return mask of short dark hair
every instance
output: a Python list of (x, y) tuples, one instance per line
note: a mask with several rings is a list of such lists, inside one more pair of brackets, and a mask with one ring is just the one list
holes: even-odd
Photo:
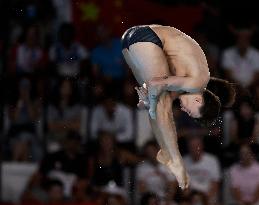
[(223, 79), (212, 77), (211, 77), (208, 83), (207, 88), (209, 90), (219, 97), (221, 104), (222, 107), (230, 107), (234, 104), (235, 100), (236, 94), (235, 84)]
[(221, 103), (218, 96), (217, 96), (213, 93), (207, 89), (203, 92), (203, 105), (200, 109), (201, 116), (200, 118), (196, 118), (196, 121), (200, 123), (201, 125), (205, 126), (209, 126), (213, 124), (217, 118), (219, 114), (221, 106)]

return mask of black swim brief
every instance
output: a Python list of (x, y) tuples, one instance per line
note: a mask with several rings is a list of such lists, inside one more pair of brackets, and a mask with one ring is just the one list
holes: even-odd
[(151, 42), (157, 45), (162, 49), (164, 48), (160, 39), (154, 31), (148, 26), (136, 26), (127, 30), (125, 34), (123, 35), (122, 40), (122, 46), (123, 50), (125, 48), (129, 49), (129, 46), (135, 43), (140, 42)]

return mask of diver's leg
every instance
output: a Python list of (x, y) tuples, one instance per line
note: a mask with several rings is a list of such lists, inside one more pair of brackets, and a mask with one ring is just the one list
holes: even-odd
[[(169, 160), (164, 164), (168, 166), (170, 170), (174, 173), (179, 183), (182, 188), (186, 188), (188, 185), (188, 177), (185, 169), (183, 165), (182, 158), (178, 149), (177, 140), (177, 136), (175, 126), (173, 121), (172, 108), (172, 100), (169, 93), (164, 92), (158, 100), (158, 93), (156, 98), (150, 98), (150, 107), (153, 107), (148, 111), (151, 115), (151, 119), (150, 119), (153, 130), (157, 140), (164, 154)], [(160, 47), (150, 42), (139, 42), (131, 45), (128, 49), (123, 49), (123, 56), (129, 59), (125, 60), (129, 63), (134, 75), (140, 84), (141, 86), (143, 82), (147, 82), (155, 77), (162, 77), (171, 75), (167, 61), (163, 51)], [(157, 114), (157, 119), (152, 116), (153, 112), (156, 116)], [(156, 105), (157, 101), (159, 103)]]
[(176, 177), (180, 187), (183, 189), (187, 188), (189, 184), (189, 178), (184, 166), (182, 158), (178, 148), (176, 128), (174, 123), (172, 109), (172, 100), (170, 94), (165, 92), (160, 95), (158, 102), (156, 113), (157, 117), (155, 120), (150, 118), (151, 125), (155, 135), (158, 141), (162, 141), (162, 146), (160, 145), (162, 149), (159, 152), (157, 156), (157, 160), (169, 167), (169, 169), (173, 172)]

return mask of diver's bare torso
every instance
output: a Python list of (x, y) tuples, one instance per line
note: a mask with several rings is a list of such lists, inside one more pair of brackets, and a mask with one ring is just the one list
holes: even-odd
[(196, 79), (195, 83), (195, 87), (205, 88), (209, 80), (210, 75), (206, 57), (204, 53), (198, 43), (193, 39), (184, 33), (174, 27), (157, 25), (150, 25), (149, 27), (156, 33), (162, 42), (163, 46), (163, 50), (168, 62), (169, 68), (172, 75), (185, 77), (187, 76)]

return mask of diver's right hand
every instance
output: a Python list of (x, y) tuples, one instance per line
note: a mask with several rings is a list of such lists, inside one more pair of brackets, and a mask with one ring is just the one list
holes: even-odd
[(145, 109), (149, 109), (149, 106), (148, 93), (147, 89), (143, 87), (135, 87), (136, 92), (137, 91), (139, 99), (139, 103), (137, 104), (138, 108)]

